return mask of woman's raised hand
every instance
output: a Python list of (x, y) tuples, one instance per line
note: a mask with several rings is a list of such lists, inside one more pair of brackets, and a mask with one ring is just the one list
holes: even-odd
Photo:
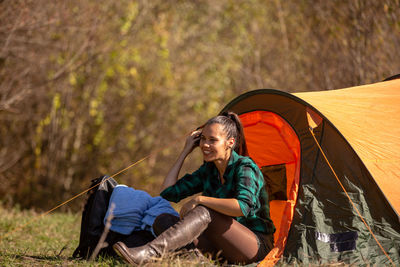
[(203, 132), (199, 130), (195, 130), (187, 137), (186, 142), (184, 148), (176, 161), (169, 171), (167, 175), (164, 180), (161, 190), (162, 191), (168, 187), (174, 185), (176, 182), (178, 178), (179, 172), (182, 166), (185, 159), (193, 150), (199, 144), (198, 141), (200, 140), (201, 132)]
[(200, 130), (196, 130), (192, 132), (191, 133), (187, 138), (185, 143), (184, 150), (187, 154), (191, 153), (199, 144), (200, 139), (202, 131)]

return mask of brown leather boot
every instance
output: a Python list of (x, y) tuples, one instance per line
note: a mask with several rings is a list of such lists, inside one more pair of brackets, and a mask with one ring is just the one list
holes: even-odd
[(117, 242), (113, 247), (116, 252), (126, 261), (132, 265), (137, 265), (151, 261), (152, 258), (159, 258), (165, 253), (173, 251), (182, 247), (190, 243), (200, 235), (207, 227), (211, 221), (211, 217), (207, 208), (203, 206), (197, 206), (184, 217), (184, 218), (161, 234), (155, 239), (144, 246), (133, 248), (128, 248), (123, 242)]
[[(156, 217), (152, 226), (153, 230), (153, 234), (154, 233), (156, 237), (158, 236), (166, 230), (180, 221), (180, 218), (174, 215), (168, 213), (164, 213)], [(194, 251), (196, 248), (193, 242), (181, 248), (183, 250), (190, 251)]]

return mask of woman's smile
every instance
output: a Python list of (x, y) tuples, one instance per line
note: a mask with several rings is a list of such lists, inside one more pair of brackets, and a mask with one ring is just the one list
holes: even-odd
[(203, 150), (203, 154), (208, 155), (212, 152), (208, 150)]
[(210, 161), (209, 157), (212, 156), (212, 151), (208, 149), (202, 149), (203, 155), (204, 160), (206, 161)]

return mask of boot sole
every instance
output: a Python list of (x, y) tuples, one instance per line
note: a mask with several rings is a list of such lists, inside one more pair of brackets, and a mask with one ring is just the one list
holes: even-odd
[(129, 252), (124, 248), (126, 247), (121, 246), (121, 245), (117, 243), (113, 245), (113, 247), (114, 251), (127, 263), (131, 264), (133, 266), (137, 266), (138, 264), (136, 262), (132, 261), (130, 257), (129, 256)]

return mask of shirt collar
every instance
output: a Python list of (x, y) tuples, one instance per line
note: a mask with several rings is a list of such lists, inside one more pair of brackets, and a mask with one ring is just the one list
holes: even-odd
[[(233, 149), (232, 152), (228, 162), (228, 164), (224, 173), (224, 176), (230, 172), (230, 171), (234, 166), (240, 157)], [(207, 165), (210, 166), (215, 173), (217, 176), (218, 174), (218, 170), (214, 163), (212, 162), (206, 162)], [(209, 165), (210, 164), (212, 165)], [(214, 167), (211, 167), (212, 166)]]

